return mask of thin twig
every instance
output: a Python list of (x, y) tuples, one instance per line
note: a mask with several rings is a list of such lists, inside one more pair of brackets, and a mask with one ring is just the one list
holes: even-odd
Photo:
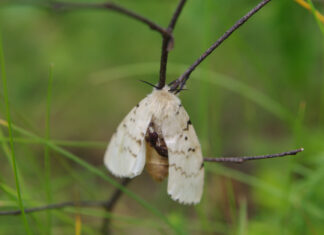
[[(26, 214), (36, 212), (44, 211), (54, 209), (60, 209), (68, 207), (103, 207), (106, 205), (107, 201), (80, 201), (76, 202), (72, 201), (68, 201), (70, 202), (67, 202), (52, 204), (36, 207), (30, 208), (26, 208), (24, 211)], [(0, 216), (13, 215), (20, 215), (22, 211), (18, 210), (13, 210), (11, 211), (0, 211)]]
[(15, 3), (19, 3), (24, 4), (44, 7), (59, 11), (70, 10), (95, 9), (108, 10), (114, 11), (134, 19), (143, 23), (149, 26), (153, 30), (157, 31), (163, 36), (171, 38), (173, 37), (167, 30), (151, 20), (121, 6), (116, 4), (109, 1), (101, 3), (85, 3), (81, 2), (79, 3), (75, 2), (53, 1), (44, 1), (46, 2), (38, 1), (30, 1), (25, 0), (21, 1), (15, 1)]
[(282, 157), (290, 155), (295, 155), (298, 153), (303, 151), (305, 149), (301, 148), (299, 149), (298, 149), (286, 152), (274, 154), (265, 155), (255, 156), (234, 157), (216, 158), (204, 158), (204, 162), (225, 162), (238, 163), (242, 163), (246, 161), (253, 160), (259, 160), (263, 159), (272, 158)]
[[(189, 78), (191, 74), (200, 63), (205, 59), (218, 47), (235, 31), (239, 28), (251, 17), (263, 7), (272, 0), (263, 0), (255, 7), (244, 16), (240, 19), (227, 31), (209, 48), (186, 70), (180, 77), (171, 83), (172, 85), (171, 90), (179, 92), (178, 91), (182, 89)], [(180, 89), (177, 88), (180, 86)]]
[[(106, 209), (108, 211), (113, 209), (114, 205), (115, 205), (122, 194), (120, 189), (116, 189), (116, 190), (109, 199), (110, 200), (98, 201), (71, 201), (53, 204), (30, 208), (25, 208), (24, 212), (27, 214), (27, 213), (31, 213), (49, 210), (54, 209), (60, 209), (68, 207), (102, 207)], [(0, 216), (15, 215), (19, 215), (21, 214), (21, 210), (13, 210), (11, 211), (0, 211)], [(129, 183), (129, 179), (126, 183), (125, 180), (121, 183), (125, 186)]]
[[(106, 203), (104, 206), (104, 207), (107, 212), (111, 212), (114, 208), (117, 203), (121, 197), (123, 193), (120, 189), (116, 189), (115, 191), (110, 198)], [(104, 235), (110, 234), (110, 223), (111, 219), (109, 218), (103, 218), (102, 229), (102, 234), (106, 234)], [(121, 184), (124, 186), (125, 186), (132, 180), (128, 178), (124, 178)]]
[[(162, 89), (165, 85), (166, 77), (167, 64), (168, 56), (169, 51), (173, 48), (174, 40), (173, 38), (166, 35), (163, 35), (163, 39), (161, 56), (160, 67), (160, 75), (159, 82), (157, 87), (158, 89)], [(178, 18), (186, 2), (186, 0), (180, 0), (178, 5), (174, 13), (167, 29), (168, 32), (172, 35), (173, 30), (176, 24)]]

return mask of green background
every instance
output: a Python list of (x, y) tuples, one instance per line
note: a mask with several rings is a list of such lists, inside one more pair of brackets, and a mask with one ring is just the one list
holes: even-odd
[[(82, 234), (100, 234), (103, 217), (112, 217), (111, 228), (116, 234), (163, 234), (177, 231), (190, 234), (321, 234), (324, 230), (324, 142), (323, 35), (313, 15), (291, 0), (271, 2), (226, 41), (193, 73), (180, 97), (191, 119), (201, 142), (204, 156), (211, 157), (253, 155), (281, 152), (303, 147), (305, 151), (295, 157), (249, 162), (237, 165), (231, 164), (207, 163), (203, 200), (196, 206), (184, 206), (172, 201), (166, 193), (166, 181), (161, 184), (154, 182), (146, 172), (134, 179), (128, 188), (143, 200), (124, 195), (112, 215), (99, 208), (69, 208), (50, 212), (38, 212), (26, 217), (33, 234), (74, 234), (76, 222), (81, 218)], [(111, 177), (103, 165), (103, 153), (113, 132), (122, 118), (153, 89), (138, 80), (145, 80), (154, 84), (158, 82), (161, 36), (145, 25), (117, 13), (104, 10), (87, 10), (68, 12), (54, 12), (38, 6), (41, 2), (17, 2), (11, 5), (8, 1), (0, 4), (0, 23), (7, 75), (8, 96), (11, 112), (12, 123), (25, 130), (38, 135), (38, 139), (17, 130), (13, 132), (15, 153), (24, 207), (32, 207), (55, 202), (89, 200), (107, 200), (115, 188), (103, 177)], [(174, 80), (238, 19), (256, 5), (258, 1), (228, 0), (188, 0), (174, 32), (175, 44), (169, 58), (167, 81)], [(10, 161), (11, 157), (7, 128), (2, 125), (0, 161), (0, 210), (18, 209), (15, 181)], [(115, 2), (164, 26), (168, 24), (177, 2), (173, 0), (120, 0)], [(0, 221), (0, 234), (24, 234), (28, 232), (20, 216), (1, 216)], [(0, 117), (6, 119), (4, 96), (1, 86)], [(90, 165), (81, 166), (77, 160), (72, 161), (65, 149)], [(44, 145), (49, 130), (52, 145)], [(152, 209), (147, 210), (144, 206), (157, 208), (159, 216), (155, 216)], [(317, 2), (316, 6), (320, 12), (324, 3)], [(46, 126), (46, 116), (50, 112), (50, 124)], [(53, 83), (49, 86), (50, 71), (52, 70)], [(50, 171), (43, 160), (49, 158)], [(53, 91), (49, 102), (48, 86)]]

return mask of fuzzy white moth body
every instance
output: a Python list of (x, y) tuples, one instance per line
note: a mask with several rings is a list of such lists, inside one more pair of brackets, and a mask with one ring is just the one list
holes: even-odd
[(104, 159), (105, 165), (115, 176), (132, 178), (140, 174), (143, 170), (145, 165), (147, 170), (155, 180), (162, 181), (168, 174), (168, 193), (172, 199), (185, 204), (195, 204), (200, 202), (203, 190), (204, 176), (204, 171), (203, 158), (199, 141), (187, 113), (183, 107), (179, 98), (169, 91), (169, 87), (167, 86), (160, 90), (156, 89), (133, 108), (120, 124), (112, 137), (105, 154)]

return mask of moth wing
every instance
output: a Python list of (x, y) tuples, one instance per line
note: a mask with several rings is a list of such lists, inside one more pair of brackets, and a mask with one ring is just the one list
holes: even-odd
[(169, 164), (168, 193), (172, 199), (185, 204), (196, 204), (200, 202), (202, 196), (204, 180), (204, 173), (203, 158), (199, 141), (193, 126), (190, 121), (189, 117), (179, 100), (179, 104), (173, 106), (171, 114), (170, 112), (162, 122), (162, 130), (168, 150)]
[(106, 166), (112, 174), (118, 177), (134, 177), (140, 174), (143, 170), (145, 163), (146, 150), (144, 138), (147, 129), (152, 116), (149, 106), (150, 106), (150, 96), (148, 96), (132, 109), (118, 126), (117, 131), (113, 135), (104, 156), (104, 162)]

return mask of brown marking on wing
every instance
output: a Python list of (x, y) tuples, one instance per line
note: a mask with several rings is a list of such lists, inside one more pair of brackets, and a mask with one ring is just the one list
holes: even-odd
[(186, 128), (183, 129), (183, 131), (188, 131), (189, 130), (189, 126), (193, 124), (191, 123), (190, 118), (187, 122), (187, 124)]
[(132, 151), (129, 147), (123, 147), (123, 151), (126, 151), (130, 153), (132, 157), (133, 156), (134, 158), (138, 157), (136, 156), (138, 155), (133, 152)]
[(169, 152), (174, 154), (185, 155), (185, 152), (182, 150), (178, 151), (180, 150), (173, 150), (169, 149)]
[(134, 142), (138, 142), (136, 143), (143, 141), (140, 139), (138, 139), (127, 131), (126, 130), (126, 135), (130, 137)]
[(196, 173), (189, 173), (191, 174), (186, 173), (184, 169), (180, 166), (178, 166), (175, 164), (171, 164), (170, 163), (169, 168), (173, 167), (175, 170), (180, 172), (180, 174), (185, 176), (185, 178), (197, 177), (200, 173), (200, 169), (201, 171), (203, 164), (200, 168)]

